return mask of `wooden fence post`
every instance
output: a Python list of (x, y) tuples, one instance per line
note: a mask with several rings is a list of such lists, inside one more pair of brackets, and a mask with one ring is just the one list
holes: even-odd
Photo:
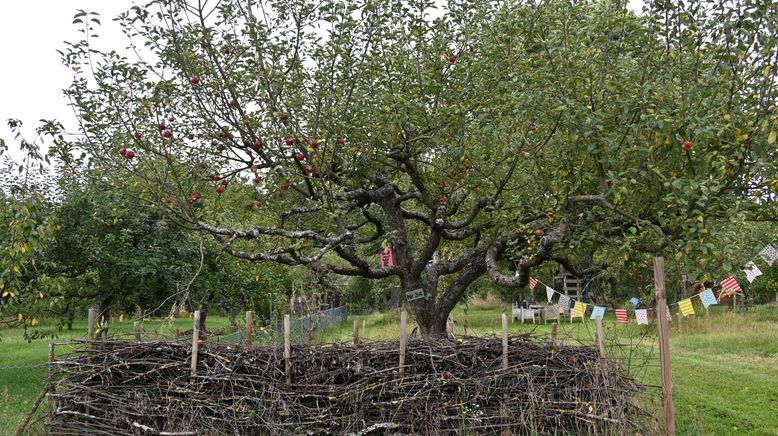
[(253, 312), (249, 310), (246, 312), (245, 319), (245, 346), (250, 347), (252, 344), (252, 334), (253, 316)]
[(400, 327), (400, 339), (399, 362), (399, 371), (401, 375), (404, 371), (406, 349), (407, 345), (407, 313), (404, 311), (401, 312)]
[(554, 321), (552, 324), (551, 329), (551, 338), (553, 343), (557, 343), (558, 331), (558, 321)]
[(595, 320), (596, 320), (596, 327), (597, 343), (601, 359), (605, 357), (604, 336), (602, 321), (602, 318), (598, 315)]
[(353, 345), (358, 347), (359, 343), (359, 320), (355, 319), (353, 323)]
[(507, 334), (508, 327), (507, 316), (504, 312), (501, 316), (502, 324), (502, 365), (503, 369), (508, 369), (508, 332)]
[(136, 341), (140, 341), (141, 339), (141, 325), (140, 321), (134, 321), (134, 336)]
[(667, 435), (671, 436), (675, 435), (675, 425), (673, 399), (670, 356), (668, 323), (666, 315), (667, 309), (665, 290), (665, 282), (664, 261), (663, 257), (656, 257), (653, 259), (654, 271), (654, 277), (656, 290), (657, 314), (657, 321), (659, 336), (660, 357), (664, 402), (663, 402), (665, 422), (665, 430)]
[(286, 314), (284, 317), (284, 351), (285, 367), (286, 383), (291, 385), (291, 341), (290, 343), (291, 326), (290, 315)]
[(92, 307), (90, 307), (88, 311), (88, 322), (87, 339), (89, 340), (93, 340), (94, 338), (94, 328), (96, 313), (96, 309)]
[(191, 377), (195, 377), (197, 372), (197, 365), (199, 350), (199, 334), (200, 314), (200, 310), (195, 310), (194, 315), (193, 329), (192, 340), (192, 345), (191, 366), (190, 373)]

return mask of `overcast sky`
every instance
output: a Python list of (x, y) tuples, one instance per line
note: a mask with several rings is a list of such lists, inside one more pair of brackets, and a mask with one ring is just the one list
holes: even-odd
[[(121, 49), (127, 46), (126, 42), (118, 27), (111, 19), (137, 2), (130, 0), (1, 0), (0, 6), (0, 135), (11, 148), (15, 148), (15, 143), (6, 123), (7, 118), (21, 119), (25, 123), (24, 136), (29, 140), (35, 139), (34, 131), (39, 119), (59, 119), (69, 131), (74, 131), (75, 119), (61, 90), (67, 87), (71, 78), (69, 71), (62, 66), (57, 49), (62, 49), (64, 40), (77, 41), (81, 37), (71, 19), (79, 8), (100, 13), (102, 24), (99, 34), (99, 46)], [(638, 10), (642, 0), (630, 0), (630, 7)]]

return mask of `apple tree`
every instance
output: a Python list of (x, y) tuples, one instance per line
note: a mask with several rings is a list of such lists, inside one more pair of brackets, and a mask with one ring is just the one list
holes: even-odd
[[(84, 10), (74, 18), (85, 38), (68, 44), (61, 56), (75, 78), (66, 92), (79, 116), (81, 139), (58, 142), (53, 152), (65, 161), (85, 151), (88, 161), (119, 180), (130, 174), (144, 180), (131, 191), (190, 228), (213, 235), (228, 253), (247, 260), (306, 267), (318, 273), (397, 281), (405, 292), (421, 290), (409, 306), (424, 336), (443, 335), (448, 314), (476, 279), (485, 276), (501, 287), (525, 287), (532, 269), (551, 261), (578, 275), (597, 271), (633, 252), (697, 252), (712, 235), (716, 219), (727, 219), (752, 184), (765, 182), (758, 171), (772, 152), (776, 121), (776, 4), (769, 2), (716, 2), (650, 1), (640, 13), (630, 12), (621, 1), (541, 2), (514, 0), (505, 2), (433, 1), (235, 0), (207, 1), (153, 0), (116, 17), (127, 35), (127, 49), (101, 46), (95, 36), (100, 20)], [(390, 247), (395, 265), (379, 269), (377, 252)]]

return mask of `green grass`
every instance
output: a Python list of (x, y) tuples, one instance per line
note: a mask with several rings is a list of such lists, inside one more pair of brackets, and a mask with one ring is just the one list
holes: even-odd
[[(32, 407), (36, 398), (44, 386), (47, 377), (48, 343), (53, 342), (61, 344), (55, 346), (55, 355), (61, 355), (70, 351), (70, 345), (60, 345), (73, 339), (82, 339), (86, 336), (87, 324), (85, 320), (79, 320), (75, 322), (71, 331), (59, 327), (56, 322), (44, 320), (37, 329), (55, 335), (55, 339), (34, 340), (30, 342), (25, 341), (22, 329), (0, 329), (0, 435), (14, 434), (15, 428)], [(171, 323), (161, 320), (147, 320), (144, 324), (144, 337), (164, 336), (169, 337), (175, 335), (177, 329), (181, 331), (192, 330), (192, 320), (187, 318), (178, 318)], [(134, 329), (133, 322), (113, 320), (111, 327), (113, 335), (132, 336)], [(226, 317), (208, 316), (208, 330), (224, 328), (230, 323)]]
[[(761, 306), (746, 313), (732, 314), (718, 307), (709, 319), (703, 315), (684, 319), (680, 324), (675, 317), (671, 325), (671, 352), (677, 429), (679, 435), (778, 435), (778, 306)], [(45, 379), (45, 369), (2, 370), (10, 366), (43, 364), (46, 360), (48, 339), (27, 344), (19, 330), (0, 330), (0, 435), (9, 434), (31, 406)], [(654, 326), (621, 325), (609, 314), (604, 323), (608, 357), (620, 359), (641, 382), (658, 386), (660, 382)], [(351, 341), (354, 318), (360, 321), (360, 337), (364, 340), (396, 340), (399, 332), (399, 313), (394, 311), (350, 318), (313, 338), (315, 342)], [(509, 309), (498, 304), (474, 304), (467, 308), (460, 306), (452, 313), (456, 334), (485, 335), (498, 335), (501, 327), (500, 313)], [(594, 321), (563, 323), (558, 328), (559, 339), (568, 344), (594, 344)], [(157, 321), (145, 323), (146, 331), (158, 329), (162, 336), (191, 329), (191, 319), (182, 318), (169, 326)], [(551, 324), (509, 323), (510, 334), (533, 332), (538, 335), (550, 334)], [(76, 323), (72, 332), (59, 331), (53, 323), (42, 327), (59, 334), (58, 343), (83, 336), (86, 329), (84, 321)], [(653, 387), (645, 397), (646, 406), (657, 416), (661, 416), (660, 390)], [(131, 335), (132, 323), (115, 321), (112, 326), (115, 332)], [(209, 329), (227, 325), (227, 318), (209, 317)], [(618, 348), (617, 343), (632, 345)], [(57, 354), (68, 350), (59, 348)]]

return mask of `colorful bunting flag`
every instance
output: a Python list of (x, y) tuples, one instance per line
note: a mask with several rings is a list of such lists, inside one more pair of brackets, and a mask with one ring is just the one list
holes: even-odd
[(629, 301), (632, 305), (633, 307), (637, 307), (640, 301), (638, 298), (634, 297), (632, 297)]
[(529, 281), (529, 285), (530, 291), (534, 293), (535, 288), (538, 283), (538, 281), (532, 277), (530, 275)]
[(565, 309), (569, 307), (570, 303), (570, 299), (567, 295), (561, 294), (559, 298), (558, 305), (560, 308)]
[(670, 322), (672, 321), (672, 317), (671, 312), (669, 306), (666, 306), (667, 311), (666, 312), (666, 317), (668, 322)]
[(583, 317), (586, 310), (587, 304), (580, 301), (575, 301), (575, 305), (571, 311), (571, 316), (574, 317)]
[(718, 304), (716, 300), (716, 298), (712, 290), (710, 289), (706, 289), (699, 295), (701, 300), (704, 307), (707, 308), (711, 305), (713, 305)]
[(687, 316), (695, 314), (692, 302), (690, 297), (679, 302), (679, 307), (683, 316)]
[(721, 282), (721, 286), (725, 293), (725, 294), (730, 295), (742, 291), (740, 286), (733, 276), (730, 277)]
[(381, 270), (387, 269), (394, 266), (393, 252), (391, 248), (386, 248), (379, 251), (379, 261)]
[(639, 325), (643, 324), (647, 325), (648, 323), (648, 317), (647, 310), (645, 309), (637, 309), (639, 310), (635, 310), (635, 315), (637, 324)]
[(628, 322), (628, 315), (627, 310), (623, 309), (616, 309), (615, 312), (616, 317), (618, 321), (619, 322), (626, 325)]
[(754, 281), (754, 279), (762, 274), (762, 272), (755, 263), (751, 261), (746, 264), (743, 270), (746, 273), (747, 279), (750, 283)]
[(605, 307), (595, 306), (594, 305), (590, 319), (595, 320), (598, 316), (600, 319), (604, 319), (605, 311)]
[(551, 303), (554, 295), (555, 291), (554, 289), (548, 286), (546, 286), (547, 299), (549, 303)]
[(778, 251), (773, 245), (769, 244), (761, 250), (759, 254), (765, 261), (771, 267), (775, 261), (778, 260)]

